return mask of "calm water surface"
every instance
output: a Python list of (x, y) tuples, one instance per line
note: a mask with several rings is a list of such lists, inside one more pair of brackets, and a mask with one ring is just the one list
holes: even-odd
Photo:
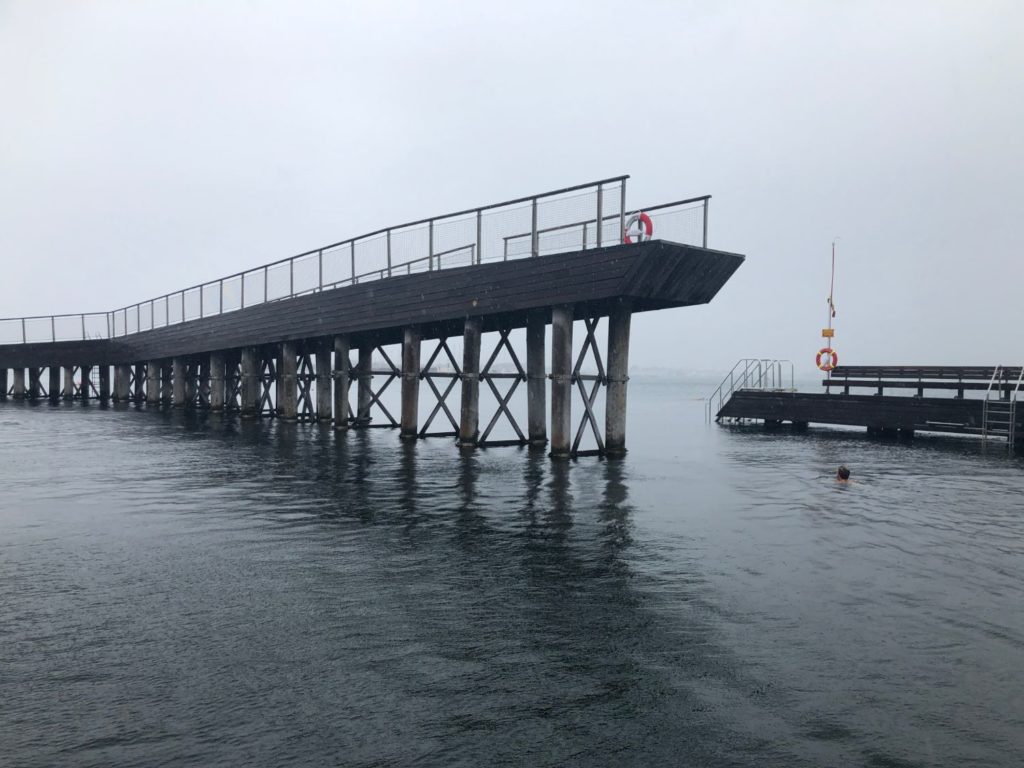
[[(374, 430), (337, 437), (329, 430), (132, 408), (0, 404), (0, 763), (13, 766), (428, 765), (1017, 766), (1024, 755), (1024, 463), (984, 453), (975, 442), (926, 437), (907, 445), (869, 440), (859, 434), (816, 431), (803, 435), (704, 426), (701, 404), (672, 384), (631, 382), (630, 455), (623, 461), (556, 462), (518, 449), (493, 449), (462, 457), (443, 439), (402, 446), (393, 432)], [(857, 483), (840, 487), (830, 478), (840, 461), (851, 466)]]

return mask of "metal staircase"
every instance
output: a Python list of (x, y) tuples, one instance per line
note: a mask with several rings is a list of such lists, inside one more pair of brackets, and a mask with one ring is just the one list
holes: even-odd
[[(708, 423), (722, 420), (717, 415), (735, 391), (742, 389), (752, 389), (766, 391), (783, 391), (792, 392), (796, 391), (794, 385), (793, 363), (788, 360), (747, 358), (739, 360), (725, 377), (713, 394), (707, 399), (706, 416)], [(786, 370), (787, 366), (789, 387), (785, 387)]]
[(982, 438), (987, 443), (989, 439), (1005, 438), (1009, 452), (1013, 453), (1016, 437), (1016, 405), (1024, 375), (1024, 366), (1020, 370), (1015, 385), (1010, 389), (1011, 380), (1003, 374), (1003, 366), (996, 366), (988, 386), (983, 407)]

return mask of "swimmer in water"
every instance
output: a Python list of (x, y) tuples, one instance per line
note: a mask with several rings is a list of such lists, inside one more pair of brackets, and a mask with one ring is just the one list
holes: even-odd
[(840, 483), (848, 483), (850, 476), (850, 470), (844, 465), (840, 465), (837, 470), (836, 481)]

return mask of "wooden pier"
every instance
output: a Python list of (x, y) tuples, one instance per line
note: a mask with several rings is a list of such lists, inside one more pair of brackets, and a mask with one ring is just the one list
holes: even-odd
[(979, 435), (987, 440), (996, 440), (1019, 446), (1024, 438), (1024, 412), (1016, 407), (1024, 376), (1020, 366), (839, 366), (822, 382), (826, 393), (805, 393), (779, 387), (763, 386), (751, 379), (734, 388), (715, 414), (717, 420), (760, 420), (771, 426), (787, 422), (801, 428), (811, 423), (865, 427), (870, 433), (887, 436), (911, 436), (918, 431)]
[[(619, 455), (625, 452), (629, 338), (633, 313), (708, 303), (742, 263), (744, 256), (707, 249), (707, 196), (636, 210), (626, 210), (624, 176), (584, 185), (389, 228), (111, 312), (0, 319), (0, 337), (21, 336), (0, 346), (0, 399), (132, 402), (152, 408), (197, 408), (297, 421), (330, 423), (337, 431), (381, 426), (398, 428), (403, 439), (446, 436), (463, 448), (496, 444), (491, 435), (499, 420), (511, 427), (515, 444), (548, 445), (553, 456), (578, 455), (584, 434), (592, 435), (598, 454)], [(697, 244), (645, 238), (640, 213), (658, 230), (697, 240)], [(384, 404), (382, 392), (398, 381), (402, 400), (397, 415)], [(521, 383), (526, 387), (526, 414), (513, 413), (511, 397)], [(435, 405), (424, 421), (419, 412), (422, 382), (429, 390)], [(480, 414), (480, 388), (492, 392), (497, 406), (493, 414)], [(481, 337), (493, 333), (498, 343), (487, 360), (481, 357)], [(599, 323), (607, 324), (608, 345), (603, 354), (596, 340)], [(515, 350), (511, 333), (525, 328), (525, 349)], [(448, 405), (456, 386), (460, 388), (458, 415)], [(582, 348), (574, 352), (573, 335), (577, 327), (584, 335)], [(595, 411), (600, 389), (606, 390), (604, 415)], [(511, 370), (498, 370), (499, 353), (511, 360)], [(461, 339), (461, 358), (454, 355), (448, 341)], [(550, 367), (546, 360), (548, 327), (552, 333)]]

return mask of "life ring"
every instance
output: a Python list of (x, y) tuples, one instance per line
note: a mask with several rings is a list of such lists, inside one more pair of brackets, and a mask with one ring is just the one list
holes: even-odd
[(829, 372), (835, 369), (838, 364), (838, 356), (835, 350), (828, 347), (819, 350), (816, 357), (816, 364), (819, 369), (825, 372)]
[(651, 239), (653, 232), (653, 223), (649, 215), (643, 211), (632, 215), (627, 222), (624, 232), (624, 242), (628, 244), (633, 242), (630, 232), (635, 223), (639, 225), (636, 235), (638, 242)]

